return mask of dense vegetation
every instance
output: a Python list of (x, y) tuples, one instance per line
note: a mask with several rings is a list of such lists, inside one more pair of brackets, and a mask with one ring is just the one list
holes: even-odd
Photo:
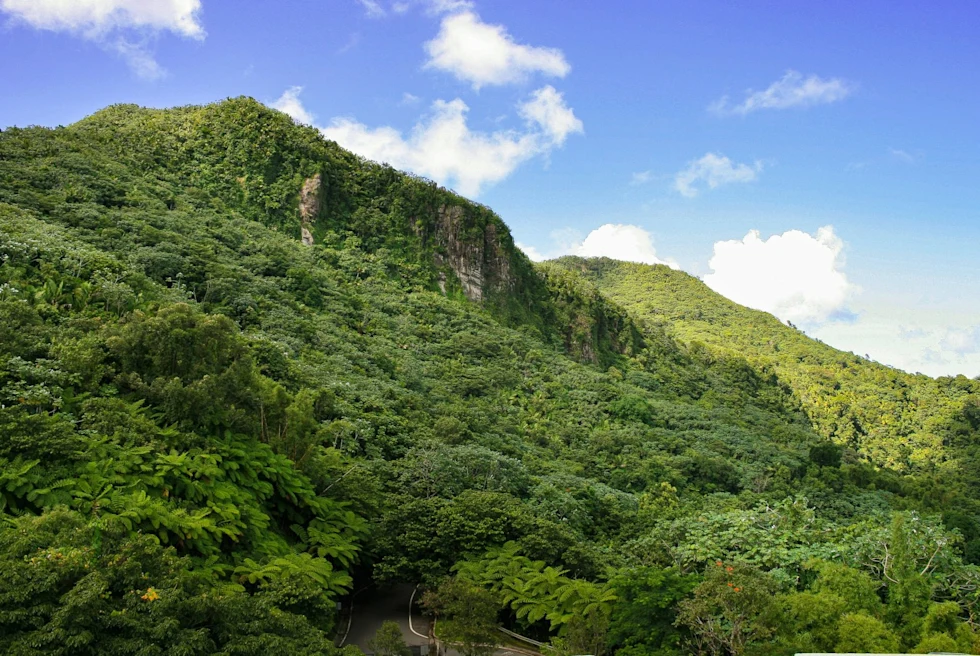
[(774, 374), (792, 389), (815, 431), (843, 447), (854, 457), (904, 476), (896, 482), (903, 494), (914, 498), (920, 509), (942, 513), (947, 525), (961, 530), (970, 562), (980, 560), (980, 454), (977, 450), (976, 432), (980, 426), (980, 381), (960, 376), (934, 379), (921, 374), (909, 374), (827, 346), (766, 313), (745, 308), (718, 295), (695, 278), (667, 267), (568, 257), (556, 262), (563, 267), (580, 273), (641, 320), (662, 329), (692, 349), (708, 351), (714, 358), (741, 354), (760, 375)]
[[(452, 609), (473, 598), (497, 612), (495, 620), (553, 642), (558, 653), (727, 654), (878, 649), (980, 651), (975, 625), (980, 577), (971, 454), (980, 424), (974, 380), (910, 377), (823, 347), (790, 330), (778, 343), (796, 359), (767, 358), (751, 344), (770, 342), (764, 320), (708, 294), (697, 296), (701, 316), (720, 316), (736, 335), (686, 332), (683, 285), (608, 285), (617, 264), (530, 265), (495, 214), (428, 182), (358, 158), (252, 100), (238, 99), (209, 106), (160, 111), (116, 105), (64, 129), (7, 129), (0, 138), (0, 652), (13, 654), (330, 653), (336, 601), (366, 582), (424, 582), (429, 604), (458, 635), (475, 635)], [(838, 391), (852, 414), (818, 410), (832, 394)], [(318, 175), (317, 202), (303, 206), (302, 191)]]

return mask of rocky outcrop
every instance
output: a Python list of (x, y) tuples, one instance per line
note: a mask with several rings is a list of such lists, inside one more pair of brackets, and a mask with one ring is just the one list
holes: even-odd
[(300, 191), (299, 208), (301, 223), (301, 234), (302, 242), (307, 245), (313, 245), (312, 228), (321, 209), (321, 192), (322, 180), (319, 172), (305, 181)]
[(505, 291), (515, 284), (510, 271), (510, 259), (501, 244), (496, 224), (491, 222), (482, 227), (469, 224), (464, 207), (457, 205), (442, 205), (437, 209), (435, 239), (444, 252), (435, 254), (436, 266), (448, 265), (455, 274), (466, 297), (474, 301), (482, 301), (489, 291)]

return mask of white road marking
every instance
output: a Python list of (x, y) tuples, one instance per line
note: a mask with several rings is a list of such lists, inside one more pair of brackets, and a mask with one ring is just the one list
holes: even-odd
[(415, 630), (412, 621), (412, 610), (414, 601), (414, 597), (417, 591), (419, 586), (417, 585), (413, 590), (412, 594), (410, 598), (408, 610), (408, 624), (411, 631), (417, 636), (423, 638), (428, 639), (428, 636), (420, 633)]

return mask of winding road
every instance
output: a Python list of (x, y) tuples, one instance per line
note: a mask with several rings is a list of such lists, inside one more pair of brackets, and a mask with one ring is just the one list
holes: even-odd
[[(409, 584), (382, 589), (366, 591), (354, 597), (350, 626), (345, 639), (341, 642), (341, 646), (349, 644), (357, 646), (366, 653), (372, 653), (369, 644), (385, 621), (397, 622), (407, 643), (411, 647), (429, 646), (430, 642), (428, 636), (431, 631), (431, 624), (429, 619), (421, 614), (415, 606), (416, 588)], [(494, 656), (539, 656), (536, 652), (517, 648), (501, 647), (494, 651)], [(456, 650), (442, 646), (439, 653), (443, 656), (460, 656)]]
[(415, 587), (411, 585), (400, 585), (390, 588), (367, 591), (355, 597), (350, 628), (346, 638), (342, 644), (354, 644), (367, 654), (372, 651), (368, 645), (385, 621), (397, 622), (408, 645), (413, 646), (429, 645), (430, 622), (414, 606)]

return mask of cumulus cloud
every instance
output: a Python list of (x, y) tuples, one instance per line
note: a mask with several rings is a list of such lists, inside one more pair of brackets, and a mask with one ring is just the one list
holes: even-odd
[[(160, 78), (166, 72), (156, 61), (146, 45), (146, 36), (162, 32), (170, 32), (182, 37), (201, 40), (206, 36), (199, 19), (201, 0), (0, 0), (0, 9), (18, 21), (37, 29), (70, 33), (95, 42), (122, 56), (138, 76), (149, 79)], [(144, 38), (134, 40), (126, 35), (134, 32), (141, 34)]]
[[(456, 188), (462, 194), (476, 197), (485, 186), (503, 180), (522, 163), (536, 156), (547, 154), (564, 143), (568, 136), (583, 131), (582, 123), (565, 103), (562, 95), (549, 85), (534, 92), (530, 99), (518, 105), (518, 113), (526, 122), (523, 130), (501, 130), (490, 133), (471, 130), (466, 120), (467, 106), (460, 98), (451, 101), (437, 100), (432, 104), (430, 114), (422, 119), (407, 136), (389, 126), (369, 127), (351, 118), (335, 118), (325, 127), (319, 128), (325, 137), (366, 158), (387, 163), (433, 179), (442, 184)], [(300, 122), (313, 124), (314, 117), (303, 105), (299, 97), (302, 87), (292, 87), (270, 106), (285, 112)]]
[(515, 42), (503, 26), (484, 23), (474, 12), (467, 10), (449, 14), (443, 18), (440, 30), (436, 37), (424, 45), (429, 58), (425, 67), (452, 73), (458, 79), (471, 83), (475, 90), (487, 85), (503, 85), (522, 81), (535, 73), (553, 77), (564, 77), (572, 69), (559, 49), (524, 45)]
[(296, 121), (303, 124), (312, 125), (315, 118), (304, 106), (300, 100), (299, 96), (303, 89), (303, 86), (295, 86), (288, 89), (274, 102), (269, 105), (271, 107), (285, 113), (291, 117)]
[(844, 99), (854, 91), (854, 85), (840, 78), (823, 79), (815, 75), (805, 77), (799, 72), (790, 70), (779, 80), (773, 83), (766, 89), (762, 91), (749, 90), (744, 101), (732, 107), (727, 96), (712, 104), (709, 109), (718, 113), (745, 115), (755, 111), (766, 109), (784, 109), (833, 103)]
[(662, 259), (657, 255), (652, 234), (643, 228), (635, 225), (625, 224), (605, 224), (591, 231), (583, 240), (580, 232), (568, 229), (555, 231), (551, 233), (552, 248), (546, 253), (534, 247), (518, 243), (518, 247), (533, 261), (541, 261), (568, 255), (576, 255), (582, 257), (606, 257), (619, 260), (648, 264), (665, 264), (674, 268), (679, 268), (678, 264), (670, 259)]
[(771, 313), (783, 320), (816, 323), (825, 321), (844, 311), (846, 302), (856, 289), (847, 279), (843, 271), (843, 243), (831, 226), (820, 227), (815, 236), (795, 229), (763, 240), (757, 230), (752, 230), (741, 240), (722, 241), (714, 243), (714, 252), (709, 264), (712, 272), (704, 277), (704, 282), (717, 292), (740, 304)]
[(533, 93), (530, 100), (519, 105), (518, 110), (520, 116), (530, 123), (538, 125), (553, 145), (562, 145), (569, 135), (575, 133), (582, 133), (584, 130), (582, 121), (575, 116), (573, 110), (565, 104), (563, 95), (549, 84)]
[(739, 182), (744, 183), (756, 180), (764, 165), (758, 160), (753, 165), (733, 163), (729, 158), (717, 153), (708, 153), (702, 157), (689, 163), (687, 167), (676, 175), (674, 185), (676, 190), (684, 196), (692, 199), (705, 187), (713, 189), (721, 185)]
[(144, 28), (173, 32), (189, 38), (202, 38), (206, 35), (198, 19), (201, 6), (200, 0), (0, 0), (0, 9), (36, 28), (54, 31), (74, 32), (90, 36), (101, 35), (117, 29), (132, 28)]
[(651, 233), (637, 225), (619, 224), (605, 224), (594, 230), (578, 245), (573, 248), (572, 254), (584, 257), (607, 257), (619, 260), (648, 264), (669, 264), (657, 256), (656, 251)]

